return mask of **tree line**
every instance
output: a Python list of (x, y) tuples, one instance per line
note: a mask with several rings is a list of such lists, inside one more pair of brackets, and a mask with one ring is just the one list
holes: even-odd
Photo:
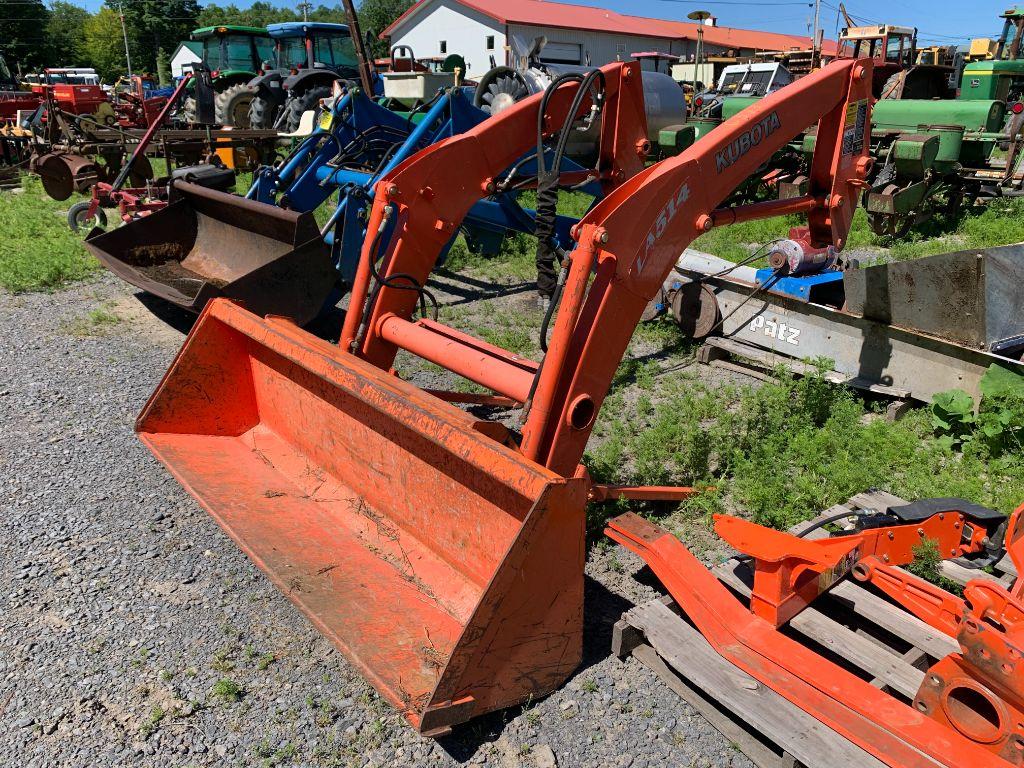
[[(127, 71), (124, 35), (121, 18), (123, 13), (133, 72), (153, 72), (165, 83), (169, 77), (169, 59), (180, 42), (187, 40), (192, 29), (223, 24), (258, 26), (279, 22), (301, 21), (304, 14), (296, 7), (282, 7), (260, 0), (247, 7), (235, 5), (200, 4), (197, 0), (107, 0), (95, 14), (67, 0), (53, 0), (47, 5), (41, 0), (0, 0), (0, 50), (12, 70), (25, 73), (46, 67), (94, 67), (106, 82), (112, 82)], [(360, 23), (364, 30), (379, 33), (412, 4), (413, 0), (363, 0), (356, 5)], [(307, 6), (308, 19), (312, 21), (345, 22), (345, 12), (340, 4)], [(386, 55), (387, 43), (377, 40), (371, 49), (374, 56)]]

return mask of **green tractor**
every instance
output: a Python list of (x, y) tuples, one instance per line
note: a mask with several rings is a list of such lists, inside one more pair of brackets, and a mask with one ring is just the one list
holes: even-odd
[(959, 98), (965, 100), (997, 100), (1013, 105), (1024, 102), (1024, 40), (1024, 6), (1016, 6), (1003, 12), (1000, 16), (1004, 21), (1003, 29), (997, 42), (991, 59), (970, 62), (964, 67)]
[[(274, 44), (265, 28), (231, 25), (219, 25), (196, 29), (191, 34), (192, 39), (203, 43), (203, 60), (212, 71), (214, 88), (216, 96), (216, 122), (221, 125), (242, 128), (250, 127), (249, 112), (254, 93), (247, 85), (273, 55)], [(191, 89), (182, 106), (181, 117), (185, 122), (196, 122), (196, 107), (194, 95)]]

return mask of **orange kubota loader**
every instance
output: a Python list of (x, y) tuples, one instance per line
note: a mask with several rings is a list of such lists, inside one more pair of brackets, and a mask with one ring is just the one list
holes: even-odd
[[(548, 92), (526, 99), (469, 132), (435, 144), (396, 167), (378, 185), (366, 240), (340, 346), (316, 339), (284, 318), (256, 316), (226, 300), (211, 301), (136, 423), (140, 438), (264, 571), (423, 734), (440, 735), (472, 717), (553, 691), (581, 661), (585, 508), (589, 497), (679, 498), (686, 489), (601, 487), (592, 483), (580, 463), (591, 429), (634, 329), (687, 243), (717, 225), (782, 214), (806, 214), (813, 246), (843, 246), (869, 163), (870, 61), (837, 61), (751, 106), (679, 156), (645, 167), (648, 144), (639, 66), (615, 63), (586, 76), (561, 78)], [(544, 139), (557, 138), (552, 167), (541, 149), (541, 186), (558, 183), (558, 149), (575, 126), (598, 120), (602, 129), (591, 179), (601, 181), (608, 193), (576, 226), (574, 251), (564, 256), (561, 296), (545, 357), (534, 362), (417, 314), (426, 281), (442, 250), (474, 203), (491, 195)], [(721, 209), (728, 195), (776, 151), (816, 120), (819, 128), (808, 193), (800, 198)], [(455, 393), (425, 392), (389, 372), (398, 350), (406, 350), (486, 387), (523, 410), (520, 431), (477, 419), (453, 404)]]

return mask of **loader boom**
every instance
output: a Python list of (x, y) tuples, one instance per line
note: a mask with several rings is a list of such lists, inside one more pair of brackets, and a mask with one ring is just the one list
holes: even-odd
[[(636, 172), (647, 148), (636, 110), (639, 70), (635, 64), (605, 66), (604, 169), (610, 179), (627, 177), (578, 223), (562, 301), (548, 351), (532, 382), (520, 450), (529, 458), (566, 477), (575, 472), (601, 404), (641, 315), (690, 241), (717, 225), (781, 214), (806, 213), (813, 245), (843, 247), (851, 223), (858, 191), (869, 169), (868, 143), (871, 61), (840, 60), (777, 92), (722, 125), (684, 153)], [(341, 344), (383, 369), (390, 368), (398, 349), (415, 337), (417, 353), (442, 366), (452, 357), (452, 339), (435, 324), (413, 324), (416, 293), (394, 286), (389, 276), (404, 274), (424, 285), (442, 245), (448, 241), (473, 202), (486, 195), (504, 168), (530, 149), (530, 126), (538, 124), (540, 98), (534, 96), (465, 134), (419, 152), (380, 181), (370, 220), (371, 232), (393, 215), (399, 223), (382, 257), (375, 253), (376, 241), (366, 241)], [(802, 131), (814, 116), (819, 117), (818, 140), (812, 164), (808, 194), (799, 198), (724, 209), (717, 207), (777, 150)], [(522, 380), (521, 368), (499, 353), (481, 364), (489, 382)], [(541, 125), (559, 125), (575, 88), (569, 84), (557, 90)], [(358, 311), (369, 292), (368, 266), (381, 258), (384, 278), (361, 315)], [(517, 398), (522, 386), (498, 393)]]

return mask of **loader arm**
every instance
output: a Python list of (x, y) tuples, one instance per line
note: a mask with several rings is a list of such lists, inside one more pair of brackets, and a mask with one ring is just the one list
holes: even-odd
[[(607, 87), (602, 150), (609, 194), (581, 220), (574, 233), (577, 242), (547, 356), (537, 372), (517, 370), (510, 354), (453, 369), (459, 374), (510, 382), (501, 394), (528, 401), (520, 449), (529, 458), (567, 477), (575, 472), (601, 404), (641, 315), (682, 252), (693, 239), (717, 225), (789, 213), (807, 214), (812, 245), (843, 247), (851, 223), (858, 190), (869, 170), (868, 145), (871, 61), (837, 61), (764, 99), (722, 125), (681, 155), (638, 170), (646, 150), (636, 65), (610, 65), (604, 69)], [(389, 369), (400, 346), (440, 363), (454, 359), (452, 342), (444, 333), (444, 353), (423, 324), (409, 323), (416, 301), (415, 293), (387, 278), (402, 273), (423, 285), (440, 252), (474, 202), (489, 192), (504, 169), (530, 149), (540, 105), (539, 94), (462, 136), (421, 151), (380, 181), (370, 221), (371, 232), (395, 217), (395, 234), (384, 247), (381, 272), (385, 277), (365, 308), (370, 267), (378, 258), (376, 239), (367, 239), (342, 344), (374, 364)], [(807, 196), (727, 209), (717, 208), (744, 180), (817, 117), (818, 137)], [(551, 99), (547, 125), (560, 124), (575, 86), (564, 86)]]

